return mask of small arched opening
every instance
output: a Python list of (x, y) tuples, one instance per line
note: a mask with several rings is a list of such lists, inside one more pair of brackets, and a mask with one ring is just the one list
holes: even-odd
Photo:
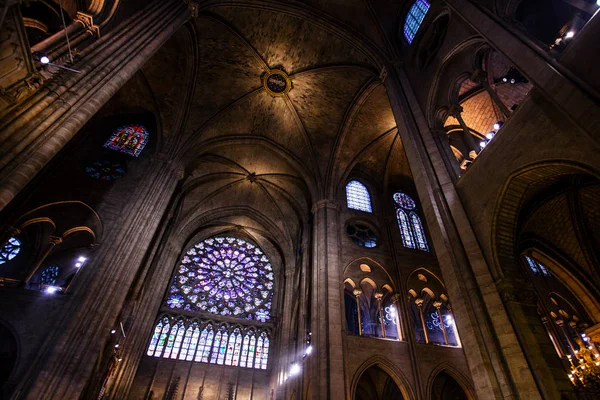
[(377, 365), (373, 365), (364, 371), (358, 381), (353, 398), (355, 400), (404, 400), (401, 389), (398, 386), (392, 377)]

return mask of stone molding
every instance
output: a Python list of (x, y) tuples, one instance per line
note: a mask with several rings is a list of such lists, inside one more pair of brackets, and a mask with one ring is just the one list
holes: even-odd
[(317, 211), (323, 208), (333, 209), (334, 210), (339, 212), (341, 211), (341, 207), (338, 202), (335, 201), (330, 199), (323, 199), (314, 203), (312, 208), (311, 211), (314, 215)]

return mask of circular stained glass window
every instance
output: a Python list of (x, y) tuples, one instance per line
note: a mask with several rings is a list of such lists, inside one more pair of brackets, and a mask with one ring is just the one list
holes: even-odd
[(0, 252), (0, 264), (6, 263), (6, 262), (11, 260), (20, 252), (21, 248), (21, 243), (16, 237), (11, 237), (4, 246)]
[(59, 267), (57, 266), (49, 266), (43, 270), (41, 274), (40, 283), (44, 285), (54, 285), (56, 282), (59, 275)]
[(411, 198), (407, 195), (406, 194), (401, 192), (398, 192), (393, 195), (393, 198), (397, 206), (408, 210), (412, 210), (416, 208), (416, 205), (412, 198)]
[(97, 161), (90, 164), (86, 169), (86, 173), (93, 178), (103, 181), (109, 181), (116, 180), (124, 176), (125, 172), (124, 166), (121, 162), (115, 161), (110, 161), (104, 160), (102, 161)]
[(377, 237), (375, 233), (370, 228), (362, 224), (356, 223), (347, 226), (347, 233), (350, 238), (353, 242), (359, 246), (368, 248), (372, 248), (377, 246)]
[(267, 79), (267, 85), (270, 90), (276, 93), (280, 93), (284, 92), (287, 86), (287, 82), (286, 80), (282, 75), (278, 74), (271, 74)]
[(174, 278), (166, 304), (173, 309), (182, 309), (188, 311), (203, 312), (265, 322), (270, 319), (271, 304), (273, 294), (274, 276), (271, 264), (262, 250), (250, 242), (235, 237), (215, 237), (198, 243), (188, 251), (181, 260)]

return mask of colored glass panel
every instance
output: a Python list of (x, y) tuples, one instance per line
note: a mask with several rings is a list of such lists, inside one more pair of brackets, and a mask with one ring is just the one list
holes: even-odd
[(127, 125), (116, 129), (104, 146), (104, 147), (137, 157), (141, 152), (147, 143), (149, 138), (149, 134), (145, 127), (138, 125)]
[(162, 333), (163, 325), (163, 321), (165, 322), (164, 323), (168, 324), (168, 320), (167, 319), (163, 319), (163, 320), (159, 320), (155, 328), (147, 353), (147, 355), (152, 356), (153, 356)]
[(536, 260), (531, 257), (527, 256), (524, 256), (532, 272), (537, 275), (539, 274), (543, 276), (551, 276), (551, 275), (545, 266)]
[(161, 332), (159, 340), (155, 351), (154, 354), (155, 357), (159, 357), (162, 355), (168, 336), (170, 328), (169, 320), (165, 317), (163, 324), (162, 332)]
[(103, 181), (109, 181), (116, 180), (124, 176), (125, 170), (123, 164), (119, 162), (103, 160), (104, 161), (97, 161), (92, 163), (86, 167), (86, 173), (91, 177)]
[(266, 334), (263, 333), (263, 346), (261, 358), (261, 363), (260, 368), (262, 369), (266, 369), (267, 367), (268, 358), (269, 350), (269, 340)]
[(370, 195), (367, 188), (361, 183), (355, 180), (349, 182), (346, 186), (347, 204), (348, 208), (354, 209), (366, 212), (372, 212), (372, 209)]
[(402, 192), (398, 192), (393, 195), (393, 199), (397, 207), (400, 207), (407, 210), (412, 210), (416, 208), (416, 205), (413, 199), (404, 193)]
[(222, 338), (222, 334), (221, 332), (217, 332), (213, 344), (212, 351), (210, 359), (210, 363), (214, 364), (218, 361), (217, 360), (219, 353)]
[(423, 227), (420, 218), (412, 211), (410, 215), (410, 220), (416, 243), (419, 250), (428, 251), (428, 247)]
[(398, 224), (402, 237), (403, 245), (408, 248), (415, 248), (415, 244), (410, 227), (408, 217), (404, 211), (400, 209), (396, 210)]
[(431, 5), (425, 0), (417, 0), (411, 7), (406, 18), (404, 26), (404, 35), (409, 44), (413, 43), (414, 38), (424, 19)]
[(21, 241), (14, 237), (11, 237), (4, 246), (0, 252), (0, 264), (3, 264), (11, 260), (20, 252), (21, 248)]
[(56, 284), (57, 279), (59, 275), (59, 267), (57, 266), (49, 266), (42, 271), (40, 279), (40, 283), (43, 285), (52, 285)]
[(231, 237), (215, 237), (199, 243), (187, 251), (186, 255), (182, 258), (170, 289), (171, 294), (165, 302), (170, 309), (181, 309), (194, 312), (202, 312), (264, 322), (270, 320), (274, 281), (274, 274), (269, 260), (260, 248), (244, 240)]

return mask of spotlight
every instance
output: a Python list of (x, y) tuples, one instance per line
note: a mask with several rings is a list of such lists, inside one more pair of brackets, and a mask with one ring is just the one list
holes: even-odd
[(74, 265), (78, 268), (80, 268), (82, 265), (82, 263), (80, 262), (78, 262)]
[(493, 132), (489, 132), (491, 133), (486, 134), (486, 138), (489, 140), (491, 140), (494, 136)]
[(573, 36), (574, 38), (575, 32), (571, 31), (570, 31), (566, 33), (565, 37), (568, 39), (572, 38)]
[(45, 55), (40, 57), (40, 62), (43, 64), (48, 64), (50, 61), (50, 59), (46, 56)]
[(115, 344), (115, 346), (113, 347), (118, 348), (121, 346), (118, 344), (119, 343)]
[(499, 130), (501, 128), (502, 124), (502, 122), (498, 121), (500, 122), (496, 122), (493, 126), (493, 127), (495, 130)]
[(118, 358), (118, 362), (121, 362), (122, 360), (122, 358)]
[(307, 355), (307, 356), (311, 354), (313, 349), (312, 346), (313, 345), (309, 345), (306, 349), (305, 351), (305, 355)]
[(481, 144), (479, 144), (482, 149), (486, 146), (486, 144), (483, 140), (482, 142), (479, 143)]
[(110, 332), (111, 334), (115, 334), (116, 332), (115, 328), (114, 330), (113, 328)]
[(506, 83), (508, 80), (505, 76), (502, 80), (502, 81)]
[(597, 0), (597, 5), (600, 6), (600, 0)]
[(86, 257), (80, 256), (78, 259), (78, 261), (82, 263), (86, 261), (87, 259)]
[(298, 375), (296, 374), (300, 373), (301, 369), (300, 365), (296, 363), (293, 363), (290, 370), (290, 375), (293, 376)]
[(510, 82), (511, 84), (515, 84), (516, 82), (516, 80), (515, 79), (511, 79)]
[(46, 292), (50, 294), (53, 294), (59, 289), (53, 286), (49, 286), (46, 288)]

